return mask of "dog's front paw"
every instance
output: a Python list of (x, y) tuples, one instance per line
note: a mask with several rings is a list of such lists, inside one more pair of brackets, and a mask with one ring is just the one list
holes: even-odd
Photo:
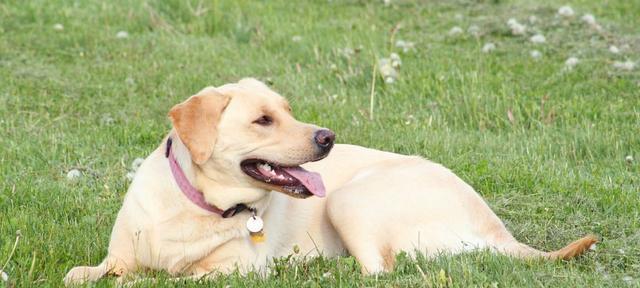
[(98, 267), (82, 266), (78, 266), (80, 267), (75, 267), (70, 270), (64, 278), (64, 285), (68, 287), (69, 286), (83, 285), (84, 283), (96, 281), (106, 274), (106, 271), (99, 266)]

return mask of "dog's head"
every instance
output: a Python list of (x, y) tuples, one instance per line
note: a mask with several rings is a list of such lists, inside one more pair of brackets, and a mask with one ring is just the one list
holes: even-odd
[(282, 192), (296, 198), (305, 198), (312, 195), (325, 196), (325, 190), (320, 176), (316, 173), (307, 171), (298, 166), (307, 162), (319, 160), (327, 156), (334, 144), (335, 135), (332, 131), (298, 121), (293, 117), (291, 108), (286, 100), (261, 82), (254, 79), (244, 79), (239, 82), (215, 88), (209, 87), (204, 89), (184, 102), (173, 107), (169, 114), (176, 132), (189, 151), (193, 162), (200, 167), (203, 172), (218, 181), (225, 181), (229, 185), (255, 187)]

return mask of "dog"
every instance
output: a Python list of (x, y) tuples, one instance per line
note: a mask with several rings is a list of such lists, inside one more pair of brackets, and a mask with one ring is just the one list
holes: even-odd
[(258, 80), (247, 78), (235, 83), (206, 88), (171, 109), (169, 115), (173, 128), (159, 146), (143, 162), (131, 184), (113, 228), (106, 258), (97, 266), (74, 267), (63, 279), (66, 285), (95, 281), (106, 275), (114, 275), (121, 278), (141, 269), (164, 270), (172, 275), (199, 278), (218, 272), (224, 273), (268, 270), (270, 259), (291, 255), (294, 249), (304, 256), (324, 255), (328, 256), (353, 255), (360, 264), (364, 275), (391, 271), (394, 267), (395, 255), (403, 251), (414, 257), (418, 252), (432, 258), (444, 252), (452, 254), (483, 249), (520, 258), (568, 259), (581, 255), (597, 241), (594, 236), (586, 236), (557, 251), (542, 252), (517, 241), (474, 189), (445, 167), (416, 156), (408, 156), (350, 145), (334, 144), (335, 134), (328, 129), (297, 121), (293, 116), (291, 107), (285, 99)]

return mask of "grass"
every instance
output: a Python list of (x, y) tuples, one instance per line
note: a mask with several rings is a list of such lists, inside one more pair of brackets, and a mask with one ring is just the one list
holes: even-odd
[[(634, 1), (506, 1), (392, 1), (388, 7), (380, 1), (177, 1), (108, 1), (8, 0), (0, 3), (0, 181), (0, 266), (10, 277), (5, 287), (59, 286), (66, 271), (77, 264), (98, 263), (105, 254), (111, 228), (129, 182), (125, 176), (133, 159), (150, 154), (170, 127), (166, 115), (168, 109), (206, 85), (220, 85), (247, 76), (259, 77), (289, 98), (299, 119), (334, 129), (340, 141), (408, 154), (418, 154), (446, 165), (475, 187), (519, 240), (549, 251), (587, 233), (596, 233), (602, 240), (596, 251), (570, 262), (523, 261), (482, 253), (412, 260), (401, 259), (395, 272), (377, 277), (363, 277), (353, 258), (330, 259), (318, 258), (297, 264), (283, 259), (276, 263), (276, 273), (265, 278), (238, 275), (220, 276), (210, 283), (186, 283), (190, 286), (380, 286), (603, 287), (640, 285), (640, 70), (624, 71), (613, 68), (612, 61), (640, 60), (640, 2)], [(400, 55), (403, 62), (396, 83), (388, 85), (372, 73), (378, 59), (397, 51), (391, 37), (417, 43), (415, 51)], [(505, 23), (511, 16), (546, 36), (548, 43), (536, 46), (523, 37), (512, 36)], [(472, 24), (480, 26), (480, 37), (446, 35), (454, 25), (465, 30)], [(578, 19), (584, 13), (593, 13), (605, 31), (597, 34)], [(556, 8), (569, 2), (577, 13), (573, 20), (558, 20)], [(572, 55), (582, 60), (573, 70), (564, 70), (564, 61)], [(372, 75), (376, 78), (374, 114), (369, 113)], [(78, 168), (83, 174), (77, 181), (67, 181), (66, 172)], [(481, 53), (482, 46), (491, 41), (498, 47), (491, 53)], [(624, 48), (617, 56), (606, 50), (609, 44)], [(173, 286), (161, 272), (157, 286)], [(537, 61), (528, 55), (535, 48), (544, 55)], [(116, 39), (117, 31), (128, 31), (128, 39)], [(113, 286), (113, 278), (98, 282), (98, 286)], [(537, 15), (538, 24), (528, 24), (529, 15)], [(64, 25), (61, 32), (52, 27), (57, 23)], [(21, 235), (12, 255), (17, 233)]]

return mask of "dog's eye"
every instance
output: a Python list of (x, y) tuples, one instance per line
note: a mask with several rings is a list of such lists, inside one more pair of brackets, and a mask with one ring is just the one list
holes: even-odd
[(266, 126), (270, 125), (274, 122), (273, 121), (272, 117), (265, 115), (262, 116), (254, 121), (252, 122), (259, 125)]

